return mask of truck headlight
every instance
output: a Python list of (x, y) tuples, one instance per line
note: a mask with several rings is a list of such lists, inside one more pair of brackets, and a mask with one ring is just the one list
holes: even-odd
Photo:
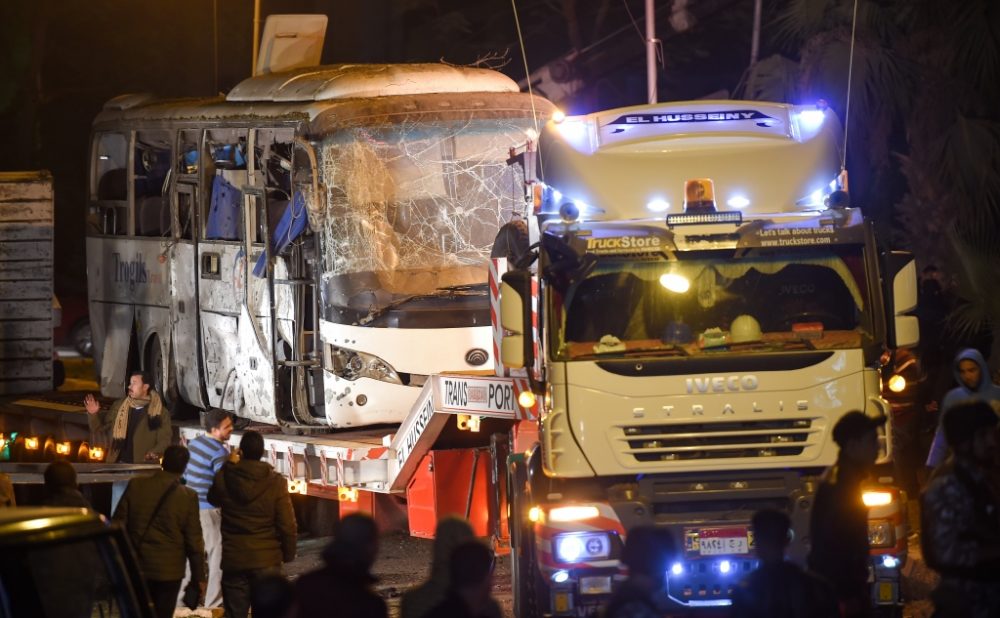
[(572, 506), (556, 507), (551, 509), (548, 514), (548, 520), (555, 522), (568, 522), (594, 518), (598, 517), (600, 513), (598, 507), (591, 505), (576, 505)]
[(906, 387), (907, 383), (905, 378), (902, 375), (896, 374), (889, 378), (887, 385), (890, 391), (894, 393), (899, 393), (903, 391)]
[(557, 535), (554, 539), (555, 557), (559, 563), (574, 563), (592, 560), (609, 558), (611, 550), (611, 543), (607, 533), (569, 533)]
[(863, 502), (866, 507), (886, 506), (892, 503), (893, 497), (892, 493), (887, 491), (864, 491), (862, 497)]
[(872, 547), (891, 547), (895, 545), (895, 529), (893, 523), (887, 520), (870, 520), (868, 523), (868, 532), (869, 542)]
[(402, 382), (394, 369), (387, 362), (376, 356), (353, 350), (333, 346), (329, 346), (332, 371), (341, 378), (352, 381), (364, 377), (389, 383), (402, 384)]

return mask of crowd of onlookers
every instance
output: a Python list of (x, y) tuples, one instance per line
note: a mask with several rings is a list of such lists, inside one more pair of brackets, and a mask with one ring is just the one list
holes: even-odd
[[(158, 617), (175, 616), (176, 608), (223, 607), (228, 618), (253, 618), (325, 616), (386, 617), (387, 605), (374, 591), (372, 571), (380, 538), (373, 518), (362, 514), (348, 515), (336, 524), (332, 541), (322, 554), (324, 566), (289, 583), (281, 567), (296, 557), (297, 524), (285, 479), (263, 461), (264, 439), (257, 431), (244, 431), (237, 450), (228, 447), (234, 424), (228, 412), (212, 408), (203, 415), (205, 433), (184, 446), (171, 444), (170, 415), (143, 372), (132, 373), (126, 397), (103, 409), (92, 395), (84, 400), (92, 430), (108, 436), (110, 462), (160, 461), (160, 471), (131, 479), (125, 490), (112, 496), (112, 519), (122, 523), (138, 556)], [(932, 596), (936, 617), (1000, 617), (1000, 449), (998, 443), (1000, 388), (992, 382), (983, 354), (973, 348), (959, 350), (948, 365), (941, 361), (943, 343), (936, 335), (933, 277), (926, 277), (922, 298), (931, 298), (920, 319), (927, 337), (920, 353), (925, 365), (914, 407), (939, 417), (928, 429), (902, 433), (897, 460), (910, 474), (907, 489), (918, 495), (922, 551), (925, 562), (941, 576)], [(839, 418), (831, 433), (839, 449), (837, 461), (820, 479), (811, 510), (809, 555), (804, 568), (785, 559), (793, 530), (787, 513), (764, 509), (753, 516), (752, 527), (759, 566), (734, 588), (731, 615), (738, 618), (865, 617), (872, 611), (868, 511), (862, 500), (863, 486), (872, 473), (879, 450), (878, 432), (884, 421), (854, 410)], [(447, 518), (437, 524), (429, 580), (402, 596), (402, 618), (476, 617), (497, 618), (503, 613), (491, 595), (494, 554), (463, 519)], [(641, 525), (627, 532), (621, 558), (628, 577), (613, 593), (602, 612), (610, 618), (638, 618), (667, 615), (667, 572), (682, 553), (667, 528)], [(89, 507), (71, 463), (56, 460), (44, 470), (44, 506)], [(0, 475), (0, 506), (14, 504), (14, 492), (9, 480)], [(947, 392), (927, 385), (947, 383), (925, 377), (948, 370), (956, 385)], [(900, 371), (914, 364), (905, 355), (896, 358)], [(921, 449), (920, 434), (934, 435)], [(900, 418), (896, 430), (914, 419)]]
[[(228, 412), (212, 409), (205, 416), (206, 433), (184, 446), (170, 445), (163, 450), (159, 472), (131, 480), (112, 511), (114, 520), (122, 522), (135, 548), (159, 617), (174, 616), (176, 607), (222, 606), (230, 618), (274, 616), (284, 618), (327, 615), (373, 617), (388, 615), (385, 602), (374, 592), (372, 570), (380, 538), (373, 518), (359, 513), (342, 518), (335, 527), (333, 540), (322, 554), (324, 566), (291, 582), (282, 575), (282, 564), (295, 558), (297, 529), (286, 481), (263, 461), (264, 438), (253, 430), (244, 431), (237, 450), (227, 447), (234, 426)], [(956, 385), (944, 398), (936, 445), (927, 461), (935, 467), (924, 485), (920, 502), (923, 554), (927, 564), (941, 575), (932, 596), (938, 616), (999, 616), (1000, 612), (1000, 496), (998, 480), (998, 391), (989, 379), (981, 354), (965, 349), (954, 358)], [(865, 617), (872, 611), (867, 508), (862, 501), (863, 487), (875, 468), (882, 420), (854, 410), (841, 417), (831, 431), (839, 450), (837, 459), (818, 484), (811, 511), (809, 553), (805, 567), (788, 561), (785, 554), (792, 536), (789, 515), (775, 509), (755, 513), (752, 524), (759, 567), (733, 589), (732, 617)], [(429, 580), (402, 597), (402, 618), (461, 616), (499, 617), (501, 608), (491, 596), (494, 555), (464, 520), (449, 518), (438, 523)], [(627, 531), (622, 557), (628, 575), (602, 610), (610, 618), (637, 618), (669, 614), (666, 590), (668, 569), (682, 554), (667, 528), (644, 525)], [(88, 506), (77, 487), (72, 464), (54, 461), (45, 472), (45, 505)]]

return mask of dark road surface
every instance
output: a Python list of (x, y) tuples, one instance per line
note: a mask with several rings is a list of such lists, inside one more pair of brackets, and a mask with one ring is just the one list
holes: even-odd
[[(375, 573), (379, 579), (376, 588), (389, 605), (390, 617), (398, 617), (400, 597), (406, 589), (422, 582), (429, 573), (432, 541), (395, 534), (383, 537), (375, 569)], [(920, 556), (918, 540), (914, 536), (910, 543), (910, 556), (903, 568), (905, 598), (909, 599), (904, 608), (903, 617), (928, 618), (933, 608), (927, 598), (936, 580), (936, 575), (925, 566)], [(298, 559), (286, 566), (286, 573), (292, 578), (319, 566), (321, 562), (319, 554), (328, 539), (308, 539), (300, 542)], [(512, 596), (509, 561), (505, 559), (498, 559), (494, 579), (494, 596), (501, 604), (506, 616), (512, 616)]]

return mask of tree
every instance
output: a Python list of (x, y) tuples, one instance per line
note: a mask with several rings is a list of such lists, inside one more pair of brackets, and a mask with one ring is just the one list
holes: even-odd
[[(892, 202), (884, 197), (894, 174), (890, 145), (911, 99), (915, 77), (896, 47), (904, 37), (909, 13), (898, 2), (859, 0), (855, 26), (854, 0), (775, 0), (767, 6), (770, 19), (764, 34), (775, 40), (780, 52), (764, 59), (748, 70), (743, 96), (752, 99), (801, 103), (825, 99), (848, 126), (846, 149), (854, 200), (887, 232), (892, 215)], [(853, 68), (851, 62), (852, 34), (853, 38)], [(850, 101), (847, 95), (850, 76)]]
[[(966, 0), (957, 3), (938, 0), (858, 0), (848, 151), (853, 184), (877, 184), (897, 171), (907, 181), (892, 210), (874, 209), (874, 215), (893, 231), (893, 240), (913, 250), (922, 264), (936, 264), (946, 273), (962, 300), (949, 321), (956, 339), (1000, 324), (1000, 297), (994, 280), (1000, 265), (1000, 115), (995, 102), (1000, 98), (1000, 83), (995, 78), (1000, 68), (1000, 7), (988, 0)], [(855, 0), (781, 0), (773, 3), (772, 33), (786, 45), (786, 54), (773, 56), (756, 65), (747, 78), (747, 97), (789, 100), (823, 96), (841, 113), (845, 112), (846, 73)], [(856, 174), (859, 169), (874, 168), (873, 175)], [(1000, 337), (994, 337), (994, 347), (1000, 346)], [(991, 355), (996, 364), (1000, 353)]]
[(988, 0), (968, 0), (958, 3), (923, 1), (916, 3), (913, 21), (915, 36), (907, 43), (906, 54), (920, 68), (921, 78), (908, 124), (908, 155), (901, 156), (909, 190), (898, 206), (904, 235), (915, 251), (932, 257), (951, 278), (962, 301), (950, 317), (951, 337), (965, 338), (987, 329), (993, 330), (992, 366), (1000, 364), (1000, 336), (995, 332), (1000, 323), (1000, 295), (995, 282), (1000, 266), (1000, 111), (995, 104), (1000, 97), (1000, 85), (995, 78), (1000, 68), (1000, 7)]

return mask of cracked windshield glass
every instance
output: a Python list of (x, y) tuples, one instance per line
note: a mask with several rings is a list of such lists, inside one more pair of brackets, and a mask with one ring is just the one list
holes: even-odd
[(327, 193), (325, 221), (327, 242), (324, 251), (324, 314), (332, 322), (387, 327), (431, 328), (488, 325), (488, 258), (499, 227), (523, 208), (520, 169), (506, 164), (511, 146), (523, 145), (530, 118), (478, 118), (465, 120), (391, 124), (344, 129), (326, 139), (320, 146), (321, 179)]

